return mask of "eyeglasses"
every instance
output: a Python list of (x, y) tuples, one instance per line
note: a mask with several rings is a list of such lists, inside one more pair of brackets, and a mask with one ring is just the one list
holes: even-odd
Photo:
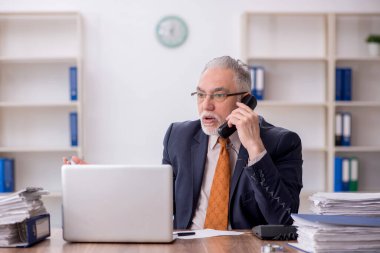
[(191, 97), (192, 96), (196, 95), (197, 97), (198, 102), (201, 102), (205, 100), (207, 96), (210, 96), (210, 100), (211, 99), (217, 102), (223, 102), (226, 98), (230, 96), (234, 96), (241, 95), (247, 93), (247, 92), (229, 93), (220, 93), (208, 94), (201, 92), (197, 92), (199, 91), (191, 93)]

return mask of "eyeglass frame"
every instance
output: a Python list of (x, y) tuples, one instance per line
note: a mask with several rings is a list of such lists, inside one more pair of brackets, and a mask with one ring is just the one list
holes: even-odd
[[(209, 94), (197, 91), (194, 92), (193, 93), (192, 91), (191, 96), (197, 95), (195, 94), (201, 93), (205, 95), (207, 95), (202, 99), (206, 99), (208, 94), (209, 97), (210, 95), (210, 99), (215, 99), (215, 95), (224, 95), (224, 99), (220, 101), (215, 100), (215, 101), (220, 102), (226, 101), (227, 97), (232, 96), (242, 95), (248, 93), (247, 91), (234, 93), (227, 93), (221, 94), (223, 93)], [(199, 99), (199, 97), (196, 98)]]

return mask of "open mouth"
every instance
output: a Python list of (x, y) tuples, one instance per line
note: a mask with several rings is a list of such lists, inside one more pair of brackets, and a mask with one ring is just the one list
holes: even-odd
[(204, 125), (214, 125), (218, 122), (217, 118), (211, 115), (206, 115), (202, 117), (202, 121)]

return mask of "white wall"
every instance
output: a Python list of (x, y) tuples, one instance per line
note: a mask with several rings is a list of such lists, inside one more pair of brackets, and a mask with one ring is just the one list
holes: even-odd
[[(161, 163), (162, 139), (170, 122), (197, 118), (195, 101), (189, 95), (195, 88), (200, 72), (207, 61), (215, 56), (228, 55), (239, 57), (240, 15), (246, 11), (285, 12), (380, 12), (380, 1), (374, 0), (240, 0), (233, 1), (223, 0), (159, 0), (142, 0), (136, 1), (122, 0), (0, 0), (0, 11), (77, 11), (82, 13), (84, 21), (84, 95), (85, 115), (84, 119), (85, 135), (85, 159), (95, 163)], [(168, 14), (178, 15), (186, 19), (190, 32), (188, 40), (182, 47), (175, 49), (164, 48), (157, 42), (154, 32), (158, 20)]]

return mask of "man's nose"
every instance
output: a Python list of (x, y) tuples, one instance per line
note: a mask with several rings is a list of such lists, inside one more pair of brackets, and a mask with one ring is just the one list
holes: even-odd
[(214, 105), (214, 101), (211, 97), (210, 95), (207, 95), (202, 104), (204, 109), (210, 111), (214, 110), (215, 106)]

